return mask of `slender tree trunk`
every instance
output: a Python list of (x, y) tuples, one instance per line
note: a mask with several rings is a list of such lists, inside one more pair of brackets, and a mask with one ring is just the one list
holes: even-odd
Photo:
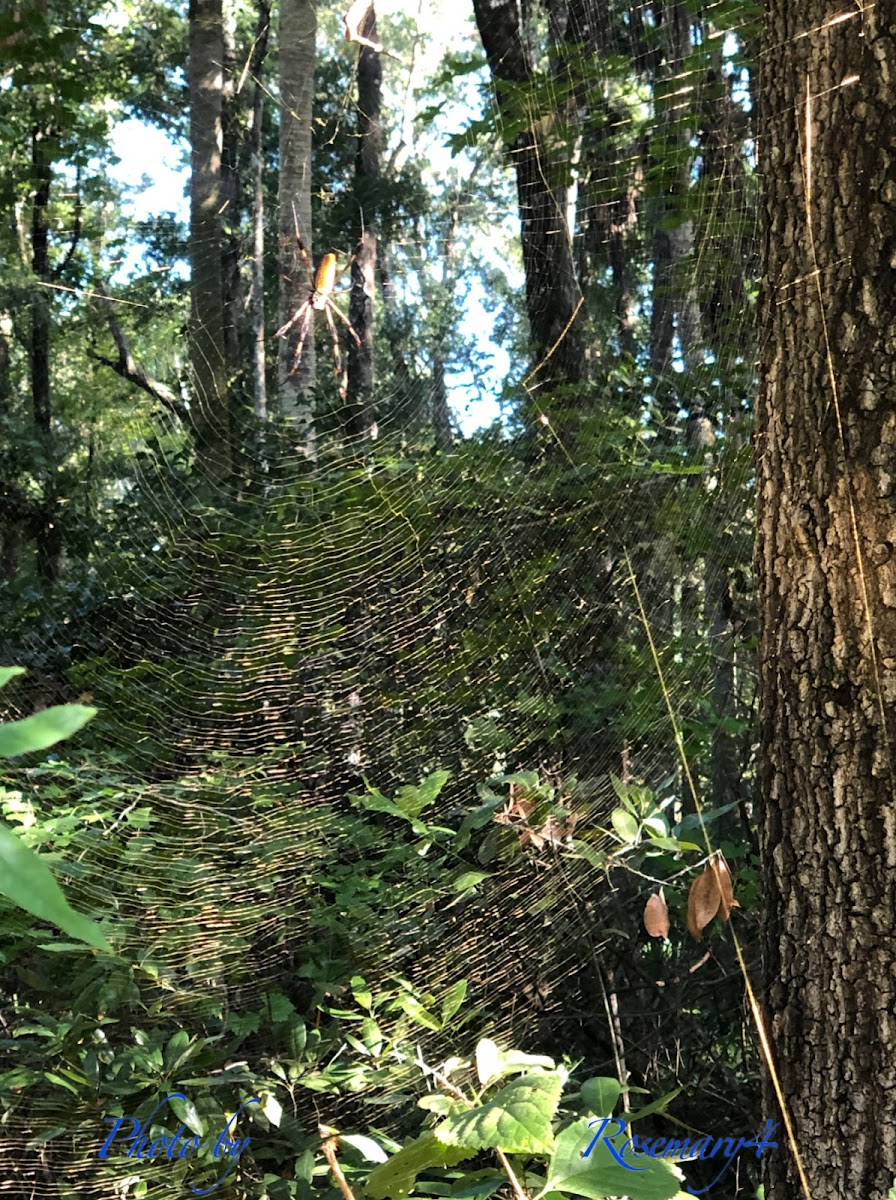
[[(282, 261), (280, 299), (280, 325), (285, 324), (310, 295), (312, 284), (296, 245), (296, 225), (312, 262), (311, 195), (312, 113), (314, 86), (316, 0), (281, 0), (279, 35), (280, 73), (280, 163), (279, 226)], [(314, 400), (315, 368), (314, 330), (309, 328), (298, 367), (295, 362), (300, 329), (297, 324), (280, 342), (278, 364), (280, 412), (295, 426), (299, 451), (311, 462), (317, 458)]]
[(191, 224), (190, 228), (191, 292), (190, 349), (194, 422), (197, 434), (197, 453), (201, 469), (215, 479), (223, 478), (229, 471), (229, 427), (228, 388), (225, 352), (225, 321), (222, 270), (222, 126), (224, 46), (222, 0), (191, 0), (189, 9), (190, 53), (189, 71), (191, 159)]
[(222, 99), (222, 166), (221, 170), (222, 276), (224, 320), (223, 343), (231, 397), (231, 421), (245, 401), (244, 359), (241, 344), (244, 340), (244, 298), (241, 268), (243, 255), (241, 229), (243, 202), (239, 168), (240, 135), (235, 73), (234, 20), (231, 12), (223, 23), (224, 45), (224, 65)]
[[(14, 579), (18, 572), (19, 552), (21, 531), (20, 522), (15, 511), (17, 498), (8, 491), (8, 486), (4, 481), (0, 481), (0, 563), (0, 575), (9, 580)], [(0, 314), (0, 417), (8, 411), (12, 390), (10, 375), (10, 357), (9, 336), (12, 330), (12, 324), (7, 314)]]
[[(359, 222), (355, 231), (356, 251), (351, 273), (350, 319), (361, 345), (351, 344), (349, 350), (347, 399), (349, 407), (348, 431), (357, 436), (369, 435), (376, 426), (376, 416), (373, 404), (374, 366), (373, 349), (373, 303), (375, 291), (377, 253), (377, 219), (379, 204), (376, 189), (381, 170), (382, 143), (381, 110), (382, 72), (380, 53), (363, 43), (359, 46), (357, 72), (358, 98), (358, 139), (355, 163), (355, 197)], [(378, 41), (375, 5), (371, 2), (359, 28), (360, 36), (374, 43)]]
[(667, 383), (673, 359), (673, 343), (676, 332), (684, 365), (690, 370), (699, 364), (702, 337), (698, 304), (693, 284), (683, 266), (694, 250), (694, 224), (688, 210), (691, 161), (689, 147), (693, 131), (685, 121), (690, 119), (691, 103), (682, 99), (682, 67), (691, 50), (691, 13), (688, 7), (676, 1), (653, 6), (662, 19), (662, 40), (665, 62), (654, 84), (658, 150), (653, 182), (653, 272), (650, 362), (655, 391), (668, 431), (674, 423), (678, 407), (677, 397)]
[(442, 246), (441, 301), (440, 320), (436, 321), (432, 349), (433, 374), (432, 419), (436, 448), (445, 451), (450, 449), (453, 440), (445, 374), (445, 346), (455, 320), (454, 287), (457, 268), (456, 249), (459, 197), (451, 197), (448, 215), (448, 226)]
[(30, 370), (33, 418), (41, 455), (42, 494), (37, 516), (36, 543), (37, 574), (43, 583), (50, 584), (58, 577), (62, 543), (56, 510), (54, 449), (51, 426), (50, 356), (50, 291), (42, 285), (50, 281), (48, 210), (52, 180), (52, 168), (48, 148), (50, 130), (35, 130), (32, 143), (32, 176), (34, 188), (31, 239), (32, 269), (35, 281), (31, 297)]
[[(567, 186), (549, 148), (550, 116), (541, 113), (506, 146), (516, 171), (523, 257), (526, 280), (526, 300), (535, 364), (530, 380), (530, 392), (556, 384), (575, 384), (584, 378), (583, 321), (567, 220)], [(515, 0), (474, 0), (476, 20), (496, 87), (499, 112), (510, 127), (517, 129), (525, 109), (519, 92), (533, 82), (533, 69), (522, 35), (520, 10)]]
[(265, 240), (264, 235), (265, 219), (263, 125), (265, 88), (264, 71), (270, 27), (271, 11), (270, 0), (257, 0), (258, 15), (251, 71), (254, 83), (251, 137), (251, 149), (253, 184), (252, 224), (253, 228), (253, 253), (251, 267), (251, 310), (253, 357), (253, 394), (255, 416), (266, 421), (268, 414), (266, 371), (264, 271)]
[[(896, 312), (893, 166), (896, 5), (891, 0), (866, 7), (853, 19), (833, 22), (831, 6), (818, 0), (768, 0), (760, 84), (762, 120), (759, 173), (764, 185), (761, 334), (762, 382), (756, 429), (757, 560), (762, 618), (760, 645), (760, 790), (762, 798), (763, 914), (766, 1025), (809, 1186), (801, 1190), (794, 1157), (785, 1147), (767, 1157), (766, 1200), (884, 1198), (896, 1178), (896, 938), (896, 704)], [(774, 1091), (767, 1077), (764, 1116), (778, 1117)]]

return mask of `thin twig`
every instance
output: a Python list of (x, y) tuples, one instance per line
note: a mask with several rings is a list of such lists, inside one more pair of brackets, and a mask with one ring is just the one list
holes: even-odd
[(345, 1199), (346, 1200), (355, 1200), (352, 1190), (338, 1162), (336, 1155), (336, 1150), (338, 1143), (337, 1139), (325, 1125), (319, 1123), (318, 1130), (323, 1141), (322, 1146), (323, 1153)]

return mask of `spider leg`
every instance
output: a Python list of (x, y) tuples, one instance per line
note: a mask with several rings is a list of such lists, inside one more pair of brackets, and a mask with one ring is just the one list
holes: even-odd
[(306, 306), (307, 310), (301, 326), (299, 338), (297, 344), (293, 366), (289, 374), (291, 377), (298, 369), (300, 364), (303, 347), (310, 327), (313, 319), (314, 310), (309, 301)]
[(337, 376), (341, 373), (341, 354), (337, 330), (332, 318), (331, 305), (327, 304), (324, 308), (333, 343), (335, 366), (334, 374)]
[(351, 334), (358, 348), (361, 348), (361, 341), (350, 320), (341, 310), (331, 299), (327, 306), (328, 312), (331, 308), (345, 325)]
[(285, 336), (289, 331), (302, 317), (311, 304), (310, 298), (304, 302), (296, 311), (290, 319), (278, 330), (274, 336), (278, 338)]

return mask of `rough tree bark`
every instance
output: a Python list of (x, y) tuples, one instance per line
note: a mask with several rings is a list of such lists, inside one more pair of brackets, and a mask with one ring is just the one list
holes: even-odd
[[(279, 33), (280, 71), (280, 145), (279, 224), (281, 261), (280, 324), (285, 324), (308, 297), (311, 285), (295, 241), (296, 223), (308, 254), (312, 260), (311, 193), (312, 112), (314, 86), (316, 0), (281, 0)], [(314, 331), (309, 329), (298, 368), (293, 372), (299, 328), (295, 325), (289, 335), (280, 340), (278, 356), (279, 399), (281, 412), (294, 426), (297, 436), (297, 449), (311, 462), (317, 457), (313, 388), (315, 383)]]
[[(557, 134), (550, 117), (538, 113), (533, 120), (506, 142), (516, 173), (526, 291), (527, 310), (535, 361), (530, 391), (556, 384), (575, 384), (584, 378), (583, 318), (567, 220), (566, 165), (556, 162), (550, 139)], [(525, 111), (522, 90), (533, 82), (532, 62), (522, 36), (521, 14), (516, 0), (473, 0), (477, 24), (495, 84), (500, 116), (510, 129), (518, 130)], [(560, 138), (561, 154), (564, 159), (569, 156)]]
[[(354, 189), (357, 217), (355, 236), (356, 251), (351, 271), (350, 319), (360, 341), (359, 347), (349, 338), (347, 397), (349, 411), (347, 424), (348, 432), (356, 436), (367, 436), (377, 428), (373, 400), (374, 370), (373, 345), (373, 303), (375, 288), (377, 257), (377, 212), (379, 205), (376, 189), (381, 169), (382, 143), (381, 106), (382, 70), (380, 53), (370, 45), (361, 43), (358, 51), (357, 76), (358, 98), (358, 123)], [(368, 43), (378, 44), (375, 5), (370, 3), (357, 31)]]
[[(896, 885), (896, 471), (896, 235), (896, 185), (892, 156), (896, 139), (896, 3), (885, 0), (834, 23), (835, 10), (821, 0), (768, 0), (760, 86), (762, 121), (759, 173), (764, 182), (761, 334), (762, 382), (756, 428), (757, 561), (762, 611), (760, 651), (762, 840), (766, 1025), (813, 1200), (885, 1197), (896, 1176)], [(803, 1195), (793, 1155), (783, 1148), (767, 1158), (766, 1200), (795, 1200)], [(767, 1079), (765, 1116), (777, 1117), (775, 1095)]]
[(190, 355), (192, 395), (199, 467), (212, 478), (221, 479), (229, 472), (229, 413), (225, 347), (221, 212), (222, 200), (222, 127), (224, 46), (222, 0), (191, 0), (189, 10), (190, 57), (188, 79), (190, 99), (191, 176), (190, 187), (191, 210), (190, 229), (191, 285)]
[(251, 120), (251, 152), (253, 187), (252, 221), (253, 235), (253, 252), (251, 266), (251, 309), (254, 413), (260, 420), (267, 420), (268, 414), (266, 370), (264, 272), (265, 228), (264, 163), (264, 144), (263, 133), (265, 86), (264, 73), (271, 18), (270, 0), (257, 0), (257, 18), (255, 39), (250, 70), (253, 80), (253, 104)]

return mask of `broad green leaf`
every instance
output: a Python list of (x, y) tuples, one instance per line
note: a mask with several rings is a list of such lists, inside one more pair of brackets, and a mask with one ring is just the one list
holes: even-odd
[(450, 776), (450, 772), (442, 770), (431, 773), (417, 786), (405, 786), (400, 788), (396, 795), (395, 803), (408, 817), (417, 817), (429, 805), (435, 801)]
[(64, 705), (49, 708), (24, 719), (0, 725), (0, 757), (11, 757), (47, 748), (68, 737), (86, 724), (97, 713), (95, 708), (77, 705)]
[(71, 908), (51, 873), (38, 856), (5, 826), (0, 825), (0, 891), (16, 904), (41, 920), (52, 923), (70, 936), (98, 949), (111, 953), (111, 948), (96, 923)]
[(448, 1118), (436, 1128), (436, 1136), (446, 1144), (463, 1147), (471, 1154), (480, 1149), (499, 1149), (512, 1154), (538, 1155), (551, 1153), (554, 1141), (551, 1123), (558, 1107), (564, 1078), (558, 1071), (524, 1076), (507, 1084), (489, 1101), (465, 1112)]
[(587, 1107), (589, 1112), (596, 1116), (604, 1117), (611, 1115), (623, 1088), (617, 1079), (609, 1077), (594, 1077), (584, 1082), (581, 1088), (581, 1096)]
[(262, 1106), (262, 1110), (269, 1123), (275, 1127), (279, 1127), (282, 1119), (282, 1107), (279, 1101), (271, 1094), (267, 1094), (264, 1098)]
[(2, 688), (13, 678), (25, 674), (24, 668), (16, 667), (2, 667), (0, 670), (0, 688)]
[[(594, 1200), (604, 1200), (608, 1197), (626, 1197), (630, 1200), (672, 1200), (679, 1192), (683, 1175), (677, 1167), (661, 1159), (627, 1157), (635, 1169), (618, 1162), (601, 1136), (585, 1159), (583, 1155), (601, 1127), (589, 1127), (589, 1118), (584, 1117), (564, 1129), (557, 1137), (555, 1150), (550, 1163), (547, 1183), (541, 1197), (554, 1190)], [(621, 1157), (622, 1147), (629, 1138), (627, 1134), (608, 1138)], [(617, 1127), (614, 1121), (607, 1128), (608, 1135)]]
[(441, 1008), (442, 1022), (446, 1022), (451, 1019), (462, 1005), (467, 995), (468, 982), (465, 978), (456, 982), (448, 991), (443, 999)]
[(404, 1200), (413, 1190), (419, 1173), (431, 1167), (453, 1166), (472, 1156), (467, 1148), (447, 1146), (431, 1133), (427, 1133), (401, 1149), (386, 1162), (374, 1168), (368, 1177), (365, 1192), (373, 1200)]
[(632, 814), (621, 808), (616, 808), (611, 815), (611, 823), (616, 833), (623, 842), (632, 843), (636, 840), (639, 828), (637, 819)]

